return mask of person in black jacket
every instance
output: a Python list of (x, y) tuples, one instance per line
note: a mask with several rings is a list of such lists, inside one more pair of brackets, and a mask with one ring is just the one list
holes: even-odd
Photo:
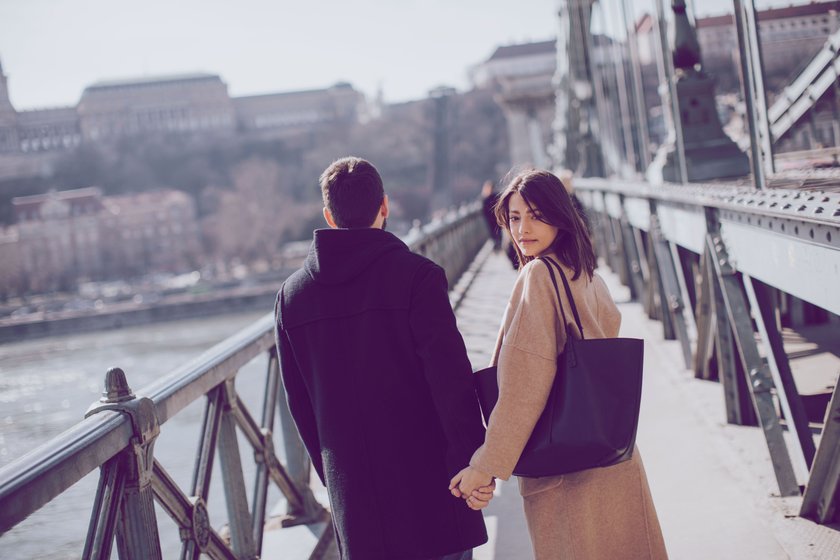
[(326, 169), (320, 178), (328, 229), (317, 230), (304, 266), (287, 279), (278, 293), (276, 304), (276, 335), (283, 380), (291, 412), (317, 473), (328, 490), (339, 549), (344, 560), (414, 560), (471, 558), (471, 550), (488, 539), (480, 510), (492, 496), (493, 487), (485, 487), (464, 502), (449, 493), (448, 483), (483, 441), (484, 432), (466, 350), (449, 303), (445, 272), (432, 261), (411, 252), (403, 242), (384, 229), (389, 207), (380, 176), (371, 163), (352, 156), (338, 160)]

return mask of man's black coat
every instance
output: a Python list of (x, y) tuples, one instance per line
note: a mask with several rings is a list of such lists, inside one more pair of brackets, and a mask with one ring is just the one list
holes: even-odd
[(448, 492), (449, 479), (469, 462), (472, 453), (483, 442), (483, 428), (471, 377), (471, 367), (448, 300), (447, 284), (443, 270), (431, 261), (413, 253), (395, 236), (380, 229), (318, 230), (303, 268), (288, 278), (279, 292), (276, 306), (278, 347), (283, 380), (292, 414), (316, 470), (328, 489), (338, 542), (345, 560), (424, 559), (471, 548), (487, 541), (482, 515)]

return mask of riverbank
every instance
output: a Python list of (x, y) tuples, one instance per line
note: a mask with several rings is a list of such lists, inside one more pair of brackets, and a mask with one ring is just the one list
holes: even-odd
[(0, 344), (57, 335), (115, 329), (166, 321), (211, 316), (248, 311), (269, 311), (273, 309), (275, 295), (283, 279), (279, 278), (276, 283), (245, 288), (236, 288), (201, 294), (178, 294), (161, 299), (152, 304), (134, 302), (130, 301), (111, 304), (102, 309), (79, 311), (62, 311), (38, 314), (34, 317), (30, 316), (0, 319)]

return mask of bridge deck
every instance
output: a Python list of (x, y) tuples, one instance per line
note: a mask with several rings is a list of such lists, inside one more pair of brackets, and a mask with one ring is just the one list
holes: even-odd
[[(721, 385), (696, 379), (684, 367), (678, 342), (663, 340), (661, 324), (648, 319), (639, 303), (628, 302), (628, 292), (608, 270), (601, 270), (623, 314), (622, 335), (646, 339), (645, 381), (638, 439), (670, 557), (678, 559), (741, 558), (783, 559), (788, 558), (840, 558), (840, 531), (797, 517), (801, 498), (780, 498), (762, 433), (755, 428), (726, 425)], [(474, 269), (474, 281), (461, 280), (469, 286), (456, 313), (474, 368), (483, 367), (488, 361), (502, 313), (516, 276), (503, 254), (491, 254)], [(497, 494), (485, 513), (491, 541), (475, 551), (475, 560), (518, 560), (532, 557), (517, 485), (514, 480), (498, 484)], [(267, 532), (263, 558), (295, 558), (290, 540), (307, 541), (310, 549), (315, 540), (301, 529)], [(803, 468), (797, 474), (801, 484), (807, 477)], [(297, 546), (302, 558), (306, 558), (306, 546)]]

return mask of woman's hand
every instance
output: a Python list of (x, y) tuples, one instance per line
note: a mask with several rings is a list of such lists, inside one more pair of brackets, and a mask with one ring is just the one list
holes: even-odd
[(451, 479), (449, 487), (450, 491), (454, 496), (464, 498), (470, 505), (470, 498), (480, 501), (483, 501), (479, 498), (485, 496), (489, 493), (492, 498), (492, 490), (489, 492), (479, 492), (474, 495), (477, 490), (490, 487), (495, 488), (495, 484), (492, 475), (478, 470), (470, 466), (462, 470)]
[(476, 511), (483, 509), (488, 506), (490, 501), (493, 497), (496, 485), (494, 477), (489, 486), (484, 486), (477, 489), (468, 497), (466, 499), (467, 506)]

